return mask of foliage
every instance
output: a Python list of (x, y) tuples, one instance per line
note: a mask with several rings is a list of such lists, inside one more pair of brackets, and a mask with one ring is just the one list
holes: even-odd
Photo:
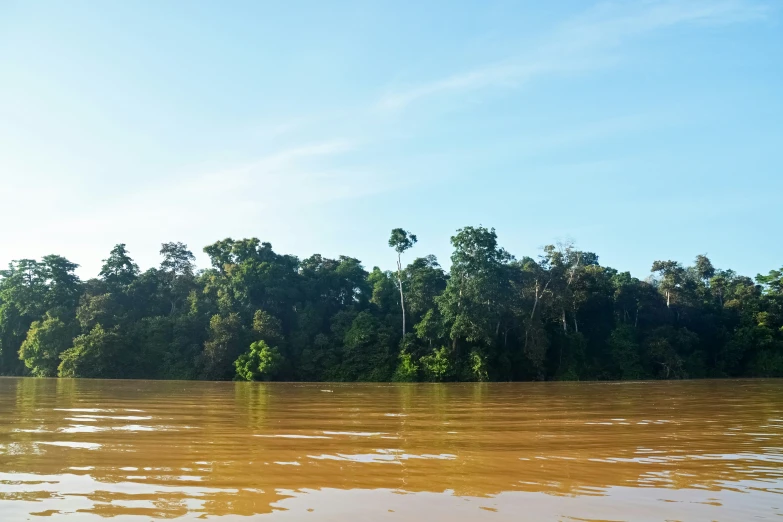
[(279, 373), (283, 363), (283, 358), (277, 348), (268, 346), (265, 341), (256, 341), (250, 345), (249, 350), (238, 357), (234, 363), (236, 370), (236, 376), (238, 380), (253, 381), (266, 381), (273, 380)]
[(401, 254), (413, 246), (417, 241), (417, 236), (401, 228), (397, 228), (392, 230), (388, 245), (394, 249), (399, 254)]
[(19, 351), (19, 356), (34, 377), (55, 377), (60, 360), (60, 354), (71, 346), (73, 339), (73, 328), (67, 325), (57, 317), (48, 316), (42, 321), (34, 321), (31, 325), (26, 338)]
[(208, 338), (204, 345), (204, 378), (218, 380), (226, 380), (232, 377), (231, 365), (237, 358), (241, 352), (246, 338), (242, 329), (241, 319), (238, 313), (232, 313), (226, 316), (217, 314), (211, 317), (209, 324), (209, 333)]
[(425, 375), (429, 381), (440, 382), (450, 380), (454, 377), (455, 371), (452, 360), (451, 360), (448, 347), (444, 346), (434, 350), (432, 353), (421, 358), (421, 365)]
[(635, 328), (625, 324), (621, 324), (614, 329), (610, 335), (608, 344), (612, 367), (611, 369), (612, 377), (625, 380), (634, 380), (642, 378), (644, 374), (641, 364), (640, 355), (640, 348), (636, 339), (637, 333)]
[(472, 349), (468, 357), (469, 376), (470, 376), (469, 380), (482, 381), (488, 381), (488, 374), (486, 356), (481, 353), (479, 349)]
[(59, 377), (65, 377), (119, 378), (136, 376), (128, 372), (129, 367), (128, 362), (127, 344), (116, 327), (106, 331), (101, 325), (97, 325), (89, 333), (78, 336), (73, 341), (73, 347), (63, 352), (61, 357), (62, 361), (59, 366)]
[(254, 238), (220, 240), (204, 248), (212, 266), (197, 271), (193, 253), (181, 242), (161, 244), (161, 265), (141, 271), (124, 244), (117, 244), (108, 255), (97, 278), (81, 281), (76, 274), (77, 265), (58, 255), (16, 260), (0, 273), (0, 375), (16, 375), (116, 378), (379, 381), (666, 379), (712, 377), (783, 376), (783, 267), (752, 278), (714, 266), (706, 255), (698, 255), (690, 266), (673, 260), (654, 261), (650, 277), (642, 279), (600, 264), (597, 254), (579, 249), (571, 242), (545, 246), (540, 255), (515, 258), (500, 246), (495, 230), (481, 226), (458, 229), (451, 239), (453, 250), (448, 274), (433, 255), (415, 258), (405, 266), (401, 256), (416, 244), (418, 237), (401, 228), (392, 230), (389, 243), (397, 255), (394, 270), (366, 270), (358, 259), (347, 256), (331, 258), (316, 254), (304, 259), (275, 252), (271, 245)]
[(393, 336), (391, 328), (385, 327), (368, 311), (362, 311), (353, 320), (343, 337), (341, 380), (380, 381), (390, 381), (394, 366), (394, 358), (391, 351)]
[(415, 382), (419, 380), (419, 375), (420, 367), (415, 358), (410, 353), (401, 352), (399, 356), (399, 361), (392, 380), (396, 382)]
[(103, 261), (104, 263), (100, 272), (100, 277), (111, 287), (121, 287), (130, 285), (139, 274), (139, 267), (130, 257), (125, 244), (117, 244), (112, 250), (108, 258)]

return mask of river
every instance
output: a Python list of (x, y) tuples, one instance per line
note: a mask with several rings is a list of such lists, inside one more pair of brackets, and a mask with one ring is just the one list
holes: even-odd
[(709, 521), (781, 520), (783, 516), (783, 380), (752, 380), (602, 383), (388, 384), (258, 383), (2, 378), (0, 382), (0, 521), (40, 519), (140, 521), (178, 519), (318, 521), (416, 520)]

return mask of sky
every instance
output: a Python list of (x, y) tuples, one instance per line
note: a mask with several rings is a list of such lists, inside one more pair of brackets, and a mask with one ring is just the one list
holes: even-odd
[(0, 0), (0, 263), (58, 253), (79, 264), (82, 278), (94, 277), (114, 244), (123, 242), (143, 269), (159, 264), (160, 243), (182, 240), (196, 253), (199, 267), (209, 266), (202, 247), (224, 238), (258, 237), (283, 254), (358, 257), (367, 266), (394, 267), (394, 253), (387, 245), (390, 229), (402, 226), (420, 239), (407, 258), (433, 254), (448, 268), (451, 236), (461, 226), (495, 227), (501, 245), (517, 257), (539, 255), (544, 245), (570, 239), (581, 249), (598, 253), (601, 263), (646, 278), (654, 259), (672, 259), (687, 264), (705, 252), (717, 266), (752, 276), (783, 265), (783, 2), (776, 0), (494, 1), (230, 1), (36, 2)]

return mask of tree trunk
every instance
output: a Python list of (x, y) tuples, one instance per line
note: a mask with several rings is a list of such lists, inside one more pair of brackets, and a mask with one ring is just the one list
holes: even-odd
[(565, 333), (567, 333), (567, 328), (566, 315), (564, 309), (565, 308), (561, 308), (562, 314), (561, 316), (563, 328)]
[(404, 338), (406, 331), (406, 316), (404, 302), (404, 297), (402, 285), (402, 281), (400, 279), (399, 284), (400, 298), (401, 302), (402, 318), (402, 334)]
[(401, 274), (401, 258), (399, 253), (397, 262), (398, 270), (397, 277), (398, 275), (398, 284), (400, 295), (400, 300), (402, 315), (402, 335), (404, 339), (406, 332), (406, 316), (405, 312), (404, 299), (403, 286)]
[(533, 319), (536, 310), (540, 299), (543, 295), (552, 279), (546, 283), (543, 289), (539, 292), (539, 283), (537, 279), (535, 283), (535, 288), (534, 305), (531, 314), (531, 320)]

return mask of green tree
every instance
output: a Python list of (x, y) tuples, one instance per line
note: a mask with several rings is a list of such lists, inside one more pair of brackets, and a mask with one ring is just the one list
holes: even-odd
[(40, 262), (30, 259), (25, 259), (12, 262), (7, 270), (0, 271), (0, 374), (6, 373), (17, 374), (21, 372), (22, 368), (18, 355), (21, 346), (33, 321), (42, 320), (46, 314), (60, 318), (67, 323), (72, 321), (83, 285), (73, 271), (79, 266), (60, 256), (48, 255)]
[(130, 257), (125, 244), (121, 243), (116, 245), (111, 251), (109, 257), (103, 261), (103, 265), (99, 275), (111, 288), (119, 288), (126, 287), (132, 283), (139, 275), (139, 267)]
[(706, 255), (697, 255), (694, 266), (697, 275), (701, 280), (705, 281), (709, 281), (716, 274), (716, 270), (709, 259)]
[(70, 316), (78, 303), (82, 288), (81, 281), (74, 271), (80, 266), (59, 255), (46, 255), (42, 261), (43, 275), (45, 279), (46, 291), (44, 302), (45, 307), (57, 315)]
[(682, 286), (685, 275), (685, 271), (679, 262), (668, 260), (670, 261), (654, 261), (651, 271), (660, 275), (660, 290), (664, 293), (666, 300), (666, 306), (670, 308), (672, 298)]
[(410, 353), (401, 352), (399, 355), (399, 359), (397, 367), (392, 378), (393, 382), (415, 382), (419, 380), (419, 376), (420, 366)]
[(644, 376), (640, 355), (640, 347), (636, 337), (636, 329), (628, 324), (619, 324), (612, 332), (608, 343), (612, 361), (614, 365), (612, 377), (625, 380), (635, 380), (642, 379)]
[(405, 278), (408, 283), (407, 297), (406, 301), (408, 310), (415, 320), (420, 320), (425, 313), (436, 305), (435, 300), (437, 296), (443, 293), (447, 284), (446, 274), (439, 264), (435, 256), (431, 255), (425, 257), (417, 258), (405, 268)]
[(391, 272), (383, 271), (379, 267), (374, 267), (373, 271), (368, 275), (368, 283), (370, 284), (372, 292), (370, 302), (378, 307), (379, 313), (391, 314), (395, 314), (399, 311), (398, 304), (398, 290), (397, 286), (394, 282)]
[(160, 267), (162, 273), (161, 290), (170, 304), (169, 316), (176, 312), (178, 306), (185, 302), (191, 291), (195, 290), (195, 257), (185, 244), (180, 242), (169, 242), (161, 245), (160, 253), (163, 257)]
[(160, 254), (164, 257), (161, 263), (161, 269), (172, 274), (190, 276), (194, 275), (195, 269), (194, 261), (195, 257), (185, 244), (180, 242), (170, 242), (161, 244)]
[(34, 321), (31, 325), (26, 338), (22, 344), (19, 353), (20, 358), (33, 376), (40, 377), (56, 377), (61, 353), (73, 345), (74, 331), (73, 326), (66, 325), (62, 320), (56, 317), (48, 316), (42, 321)]
[(252, 331), (258, 338), (267, 342), (277, 344), (283, 341), (282, 326), (280, 320), (263, 310), (256, 310), (253, 317), (252, 326)]
[(453, 355), (456, 359), (460, 359), (459, 344), (462, 341), (482, 350), (492, 350), (491, 358), (497, 356), (496, 345), (504, 319), (508, 314), (510, 306), (511, 288), (509, 282), (510, 269), (508, 263), (513, 259), (505, 250), (499, 247), (494, 229), (467, 227), (457, 231), (451, 240), (454, 249), (451, 272), (444, 292), (436, 299), (439, 311), (449, 329)]
[(247, 345), (245, 341), (247, 337), (243, 330), (239, 314), (233, 312), (227, 316), (215, 315), (209, 321), (209, 336), (204, 346), (204, 377), (213, 380), (225, 380), (232, 377), (232, 364), (242, 352), (242, 347)]
[(763, 286), (765, 290), (768, 294), (780, 295), (783, 294), (783, 267), (779, 270), (770, 270), (767, 275), (763, 275), (759, 274), (755, 277), (758, 284)]
[(362, 311), (355, 317), (346, 331), (343, 338), (342, 370), (341, 374), (344, 380), (377, 381), (389, 381), (392, 375), (396, 354), (392, 349), (392, 334), (368, 311)]
[(270, 347), (263, 341), (256, 341), (250, 345), (249, 351), (239, 356), (234, 363), (236, 370), (237, 379), (248, 381), (265, 381), (274, 380), (278, 375), (283, 364), (283, 358), (276, 347)]
[(455, 365), (451, 357), (449, 348), (444, 346), (432, 351), (432, 353), (421, 358), (421, 367), (428, 381), (442, 382), (452, 380), (455, 375)]
[(23, 259), (12, 262), (7, 270), (0, 271), (0, 374), (17, 374), (22, 372), (23, 367), (18, 358), (18, 352), (32, 322), (42, 316), (45, 311), (46, 278), (42, 265), (35, 260)]
[(62, 353), (58, 372), (60, 377), (116, 378), (139, 377), (133, 374), (129, 354), (128, 346), (116, 327), (112, 329), (106, 330), (98, 323), (89, 333), (81, 335), (73, 339), (73, 346)]

